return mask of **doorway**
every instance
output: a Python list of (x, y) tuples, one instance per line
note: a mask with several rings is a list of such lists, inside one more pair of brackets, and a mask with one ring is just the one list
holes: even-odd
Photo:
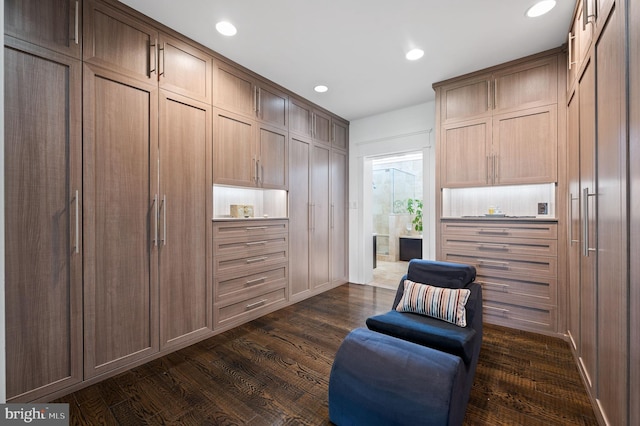
[(400, 278), (407, 272), (408, 259), (422, 257), (423, 215), (423, 153), (419, 151), (372, 158), (371, 165), (371, 205), (374, 246), (374, 258), (373, 281), (368, 284), (376, 286), (396, 289)]

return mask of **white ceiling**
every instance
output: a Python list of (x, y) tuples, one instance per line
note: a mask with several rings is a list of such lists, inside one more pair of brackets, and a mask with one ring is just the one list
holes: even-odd
[[(565, 41), (575, 2), (571, 0), (558, 0), (555, 8), (549, 14), (536, 18), (525, 18), (525, 10), (537, 0), (195, 0), (120, 0), (126, 4), (288, 89), (347, 119), (352, 120), (429, 101), (434, 99), (432, 83), (562, 45)], [(227, 38), (217, 33), (214, 24), (220, 20), (228, 20), (238, 28), (238, 35)], [(425, 50), (425, 57), (411, 63), (403, 57), (413, 46)], [(326, 84), (330, 90), (323, 94), (314, 93), (313, 88), (316, 84)]]

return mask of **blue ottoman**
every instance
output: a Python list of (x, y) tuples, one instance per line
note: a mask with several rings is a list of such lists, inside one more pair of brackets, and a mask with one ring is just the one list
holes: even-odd
[(461, 425), (464, 417), (466, 403), (463, 392), (465, 381), (464, 364), (460, 357), (359, 327), (346, 336), (336, 355), (330, 375), (329, 388), (329, 416), (331, 421), (339, 426), (358, 425)]

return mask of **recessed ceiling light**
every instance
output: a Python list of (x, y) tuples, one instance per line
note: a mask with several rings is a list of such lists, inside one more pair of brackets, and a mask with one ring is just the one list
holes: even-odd
[(216, 30), (221, 34), (227, 36), (232, 36), (236, 34), (237, 30), (235, 26), (229, 22), (225, 21), (221, 21), (216, 24)]
[(324, 85), (318, 85), (314, 87), (314, 90), (319, 93), (323, 93), (328, 91), (328, 87)]
[(540, 1), (529, 8), (526, 13), (526, 16), (531, 17), (537, 17), (545, 14), (555, 7), (557, 1), (553, 0), (544, 0)]
[(416, 48), (409, 51), (406, 55), (406, 59), (411, 61), (419, 59), (424, 55), (424, 51), (420, 49)]

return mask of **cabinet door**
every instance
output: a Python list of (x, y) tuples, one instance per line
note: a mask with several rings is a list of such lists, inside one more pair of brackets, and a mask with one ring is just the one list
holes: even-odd
[(210, 180), (211, 107), (180, 96), (160, 91), (160, 126), (159, 130), (160, 150), (160, 187), (159, 226), (160, 254), (160, 342), (162, 348), (170, 347), (183, 341), (195, 338), (208, 332), (211, 304), (210, 282), (207, 270), (207, 258), (210, 251), (211, 216), (207, 206), (211, 206), (210, 194)]
[(157, 79), (158, 47), (158, 32), (151, 26), (104, 4), (90, 0), (86, 0), (84, 11), (84, 39), (83, 58), (85, 62), (89, 62), (146, 82)]
[(325, 113), (315, 110), (314, 111), (312, 116), (313, 130), (313, 137), (314, 141), (330, 145), (331, 141), (331, 133), (330, 129), (331, 117)]
[(332, 129), (332, 147), (346, 151), (348, 150), (349, 124), (332, 117), (332, 123), (331, 121)]
[(85, 236), (84, 241), (84, 316), (85, 378), (89, 378), (144, 358), (158, 351), (158, 328), (157, 243), (158, 174), (157, 167), (158, 90), (156, 85), (146, 84), (121, 75), (84, 65), (83, 155), (84, 165), (83, 175)]
[(289, 130), (294, 133), (304, 136), (311, 137), (312, 135), (312, 108), (307, 104), (291, 97), (289, 104)]
[[(590, 194), (595, 194), (596, 172), (596, 163), (595, 152), (596, 148), (595, 129), (596, 116), (595, 103), (596, 98), (595, 71), (592, 63), (588, 63), (579, 81), (579, 92), (580, 181), (580, 208), (581, 230), (584, 229), (584, 221), (588, 219), (587, 230), (587, 235), (581, 234), (580, 283), (580, 343), (579, 358), (587, 377), (587, 385), (595, 389), (597, 353), (596, 303), (596, 254), (587, 252), (588, 256), (584, 256), (584, 249), (582, 245), (586, 243), (591, 247), (595, 247), (596, 238), (595, 205), (595, 197), (591, 196), (584, 199), (584, 189)], [(585, 206), (590, 213), (586, 213)]]
[(82, 46), (81, 41), (81, 33), (82, 29), (81, 22), (81, 1), (75, 0), (4, 0), (5, 30), (6, 34), (53, 50), (76, 58), (80, 58)]
[(289, 239), (290, 248), (289, 253), (289, 272), (290, 276), (289, 285), (290, 300), (297, 300), (299, 295), (310, 289), (309, 275), (310, 245), (309, 237), (311, 224), (310, 219), (310, 182), (309, 178), (310, 168), (311, 142), (307, 139), (291, 135), (289, 142), (289, 175), (290, 179), (289, 190), (289, 233), (293, 237)]
[(521, 65), (510, 67), (495, 74), (494, 79), (493, 108), (495, 112), (502, 112), (506, 110), (528, 108), (557, 103), (557, 80), (557, 56), (553, 55), (533, 62), (529, 61)]
[(215, 69), (214, 84), (214, 104), (219, 107), (229, 111), (251, 117), (255, 117), (256, 105), (256, 95), (254, 81), (252, 77), (236, 68), (221, 61), (216, 61), (214, 65)]
[(310, 256), (311, 264), (311, 284), (314, 289), (330, 282), (330, 262), (329, 258), (330, 226), (330, 149), (322, 146), (314, 145), (312, 149), (311, 176), (311, 193), (312, 197), (311, 210), (311, 252)]
[(287, 181), (287, 139), (288, 135), (286, 131), (276, 127), (262, 125), (258, 129), (258, 167), (259, 185), (264, 188), (281, 189), (287, 189), (288, 182)]
[(443, 123), (471, 119), (477, 117), (481, 117), (489, 114), (492, 107), (490, 97), (491, 81), (489, 75), (486, 75), (453, 83), (441, 87), (441, 119)]
[(577, 89), (569, 101), (568, 108), (567, 173), (569, 190), (568, 201), (569, 215), (568, 213), (569, 228), (567, 245), (569, 249), (568, 262), (569, 285), (568, 290), (569, 310), (568, 317), (568, 332), (573, 349), (579, 354), (580, 342), (580, 259), (581, 255), (580, 198), (580, 141), (579, 128), (580, 122), (579, 99), (580, 93)]
[(440, 168), (442, 187), (462, 187), (485, 186), (492, 183), (490, 173), (492, 160), (490, 156), (491, 138), (492, 129), (490, 123), (490, 118), (461, 123), (445, 125), (442, 130), (441, 139), (442, 143), (440, 156), (441, 160)]
[(347, 187), (348, 183), (347, 164), (347, 155), (338, 151), (331, 151), (331, 195), (330, 218), (331, 240), (331, 269), (332, 273), (331, 278), (333, 283), (343, 283), (348, 281), (348, 242), (347, 223), (348, 219), (347, 210)]
[(160, 34), (158, 65), (159, 73), (159, 82), (160, 88), (206, 103), (211, 104), (212, 100), (212, 73), (213, 61), (211, 56), (190, 45), (165, 34)]
[(270, 86), (262, 84), (256, 87), (257, 95), (257, 116), (259, 120), (274, 126), (284, 129), (286, 129), (288, 125), (288, 96), (284, 93)]
[(520, 184), (549, 183), (557, 181), (557, 105), (548, 106), (493, 116), (493, 150), (494, 156), (493, 163), (495, 184)]
[(239, 115), (220, 110), (216, 110), (214, 118), (214, 148), (213, 152), (214, 170), (214, 183), (245, 186), (255, 186), (257, 179), (257, 161), (254, 149), (254, 121)]
[(5, 37), (5, 101), (4, 105), (5, 215), (6, 267), (4, 271), (6, 307), (6, 353), (6, 395), (8, 401), (31, 400), (82, 381), (82, 242), (81, 192), (82, 188), (81, 105), (82, 70), (80, 61)]

